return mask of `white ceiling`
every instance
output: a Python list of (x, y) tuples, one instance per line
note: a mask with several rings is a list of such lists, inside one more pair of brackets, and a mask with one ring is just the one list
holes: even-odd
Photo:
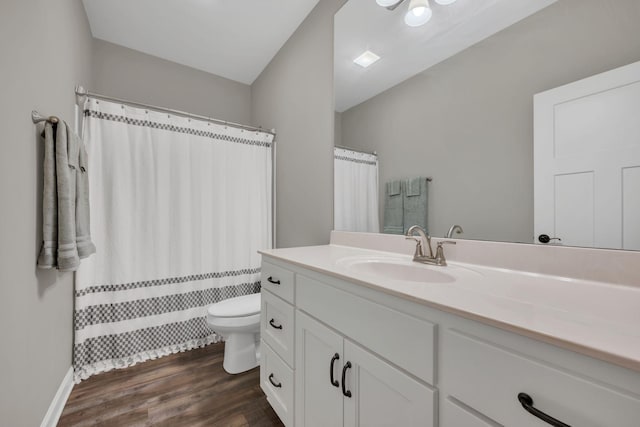
[(93, 36), (100, 39), (247, 84), (251, 84), (320, 0), (87, 0), (83, 0)]
[[(408, 7), (408, 0), (391, 12), (377, 5), (375, 0), (349, 0), (335, 16), (334, 54), (336, 111), (341, 112), (355, 106), (467, 48), (557, 1), (553, 0), (459, 0), (450, 6), (441, 6), (432, 1), (433, 18), (422, 27), (408, 27), (403, 19)], [(379, 61), (365, 69), (353, 63), (354, 59), (367, 49), (382, 57)]]

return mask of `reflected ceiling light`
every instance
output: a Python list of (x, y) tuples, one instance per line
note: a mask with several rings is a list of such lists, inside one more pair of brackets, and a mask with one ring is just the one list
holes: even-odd
[(429, 5), (428, 0), (411, 0), (409, 6), (408, 12), (406, 14), (404, 19), (406, 24), (409, 26), (414, 27), (420, 26), (425, 24), (431, 19), (432, 15), (432, 11)]
[(394, 6), (397, 2), (398, 4), (398, 0), (376, 0), (376, 3), (381, 6), (383, 7), (387, 7)]
[(374, 53), (370, 51), (367, 50), (355, 59), (354, 58), (353, 62), (360, 66), (364, 68), (368, 67), (380, 59), (380, 57)]
[[(428, 0), (410, 0), (409, 7), (404, 19), (407, 26), (415, 27), (423, 25), (431, 19), (433, 13)], [(406, 1), (404, 0), (376, 0), (376, 3), (390, 11), (394, 11), (400, 5)], [(448, 5), (453, 4), (456, 0), (435, 0), (438, 5)]]

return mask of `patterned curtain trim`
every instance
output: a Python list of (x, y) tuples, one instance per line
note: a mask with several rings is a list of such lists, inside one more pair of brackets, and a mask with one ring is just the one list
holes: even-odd
[(135, 300), (118, 303), (94, 305), (74, 311), (74, 330), (80, 330), (90, 325), (118, 322), (136, 318), (151, 316), (205, 306), (233, 297), (260, 292), (260, 280), (254, 282), (216, 288), (211, 288), (183, 293)]
[(155, 122), (148, 120), (144, 120), (87, 109), (84, 112), (84, 116), (105, 120), (123, 123), (130, 125), (146, 127), (164, 130), (168, 131), (205, 137), (221, 141), (250, 145), (265, 147), (271, 147), (272, 143), (270, 142), (255, 140), (224, 135), (213, 132), (199, 130), (190, 128)]
[(342, 148), (334, 147), (334, 159), (344, 161), (375, 166), (377, 166), (378, 162), (378, 158), (377, 154), (371, 153), (367, 153), (350, 150)]
[(91, 293), (110, 292), (115, 292), (145, 287), (150, 287), (189, 282), (199, 280), (217, 279), (229, 277), (235, 277), (245, 275), (257, 274), (260, 273), (260, 267), (232, 271), (216, 272), (177, 277), (151, 280), (128, 283), (124, 284), (104, 285), (95, 285), (84, 288), (75, 292), (75, 297), (81, 297)]
[(335, 155), (333, 159), (347, 161), (355, 163), (365, 164), (374, 166), (377, 165), (377, 161), (364, 160), (360, 159), (349, 158), (349, 157)]
[(214, 333), (204, 338), (194, 339), (178, 344), (165, 346), (165, 347), (148, 351), (143, 351), (133, 355), (122, 358), (109, 359), (90, 364), (78, 366), (74, 366), (74, 382), (77, 384), (93, 375), (110, 371), (114, 369), (120, 369), (130, 367), (142, 362), (155, 359), (177, 353), (204, 347), (210, 344), (222, 341), (221, 337)]

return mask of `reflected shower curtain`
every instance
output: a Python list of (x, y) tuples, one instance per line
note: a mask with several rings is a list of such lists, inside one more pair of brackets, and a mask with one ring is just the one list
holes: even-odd
[(130, 366), (141, 361), (206, 345), (220, 339), (206, 326), (206, 305), (231, 297), (258, 292), (260, 288), (260, 249), (271, 248), (272, 238), (271, 184), (273, 135), (239, 129), (88, 98), (84, 112), (83, 134), (89, 157), (89, 176), (91, 200), (92, 231), (98, 253), (84, 261), (76, 275), (74, 326), (75, 330), (74, 367), (76, 381), (110, 369)]
[(334, 148), (334, 229), (342, 231), (379, 232), (378, 195), (378, 162), (377, 155), (353, 151), (340, 148)]

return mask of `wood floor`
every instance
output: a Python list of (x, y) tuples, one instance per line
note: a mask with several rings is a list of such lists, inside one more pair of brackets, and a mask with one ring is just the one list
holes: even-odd
[(62, 413), (58, 426), (115, 426), (119, 427), (138, 426), (283, 426), (259, 387), (259, 368), (237, 375), (228, 375), (222, 367), (224, 343), (217, 343), (203, 348), (181, 353), (142, 363), (126, 369), (116, 370), (94, 376), (75, 386)]

